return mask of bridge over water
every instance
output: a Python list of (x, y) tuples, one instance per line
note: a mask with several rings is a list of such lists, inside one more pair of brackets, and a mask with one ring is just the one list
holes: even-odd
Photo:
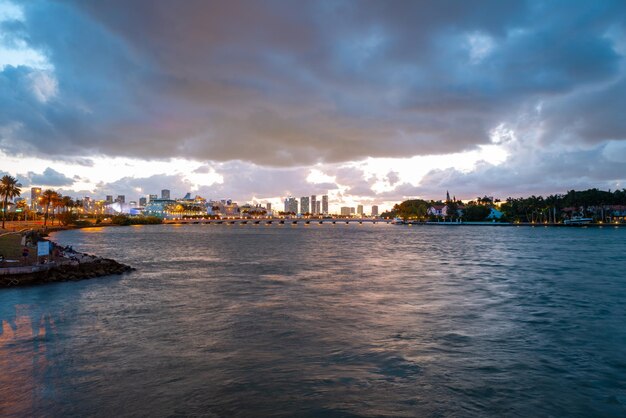
[(210, 224), (222, 225), (226, 224), (233, 225), (237, 224), (242, 225), (261, 225), (259, 224), (271, 225), (275, 224), (282, 225), (296, 225), (301, 224), (305, 225), (322, 224), (349, 224), (353, 223), (360, 224), (368, 223), (372, 224), (383, 223), (389, 223), (392, 221), (388, 220), (365, 218), (328, 218), (324, 219), (294, 218), (263, 218), (255, 219), (238, 218), (234, 219), (188, 219), (164, 220), (165, 224)]

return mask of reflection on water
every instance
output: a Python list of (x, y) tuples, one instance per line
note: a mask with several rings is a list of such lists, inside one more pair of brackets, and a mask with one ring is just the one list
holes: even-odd
[(46, 350), (46, 343), (49, 334), (55, 334), (55, 323), (51, 316), (29, 306), (16, 305), (14, 314), (0, 319), (0, 415), (30, 416), (34, 414), (36, 404), (40, 395), (38, 386), (40, 380), (44, 379), (48, 370), (48, 360)]
[(54, 235), (59, 243), (129, 263), (139, 270), (125, 276), (0, 291), (0, 415), (53, 415), (366, 416), (617, 416), (625, 414), (626, 333), (625, 230), (432, 227), (403, 228), (385, 225), (236, 227), (191, 225), (68, 231)]

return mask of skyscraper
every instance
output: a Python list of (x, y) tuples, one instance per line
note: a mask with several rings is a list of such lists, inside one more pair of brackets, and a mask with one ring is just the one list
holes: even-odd
[(121, 203), (125, 203), (125, 195), (118, 195), (116, 199), (116, 202)]
[(163, 189), (161, 192), (161, 199), (170, 199), (170, 190), (166, 189)]
[(315, 213), (319, 215), (319, 214), (323, 213), (321, 211), (321, 203), (319, 200), (316, 202), (316, 206)]
[(145, 197), (140, 197), (139, 200), (139, 206), (146, 206), (147, 202), (147, 198), (144, 196)]
[(105, 203), (108, 204), (114, 203), (113, 202), (113, 196), (111, 195), (106, 195)]
[(318, 212), (316, 211), (317, 205), (317, 200), (316, 195), (311, 195), (310, 202), (311, 207), (312, 211), (312, 214), (316, 214)]
[(296, 198), (290, 196), (290, 197), (286, 198), (284, 202), (284, 212), (287, 213), (291, 212), (297, 214), (298, 212), (298, 202)]
[(371, 208), (371, 216), (378, 216), (379, 214), (378, 206), (377, 205), (373, 205)]
[(94, 202), (91, 197), (87, 196), (84, 196), (83, 198), (83, 202), (82, 209), (89, 212), (93, 211), (94, 207)]
[(349, 207), (342, 207), (341, 206), (340, 211), (341, 216), (350, 216), (351, 212), (351, 208)]
[(266, 211), (268, 215), (271, 215), (272, 213), (272, 204), (268, 202), (267, 204), (266, 202)]
[(357, 214), (361, 215), (361, 217), (364, 213), (364, 210), (363, 205), (358, 205), (357, 208)]
[(39, 197), (40, 197), (42, 193), (42, 189), (38, 187), (32, 187), (31, 190), (31, 208), (33, 211), (37, 211), (40, 205), (39, 204)]
[(149, 194), (148, 197), (147, 201), (149, 202), (154, 200), (159, 198), (158, 197), (156, 194)]
[(323, 214), (327, 214), (329, 213), (328, 200), (328, 195), (323, 195), (322, 197), (322, 201), (321, 210)]
[[(301, 214), (310, 213), (312, 212), (310, 207), (309, 206), (309, 197), (307, 196), (300, 198), (300, 212)], [(314, 213), (314, 208), (313, 211)]]

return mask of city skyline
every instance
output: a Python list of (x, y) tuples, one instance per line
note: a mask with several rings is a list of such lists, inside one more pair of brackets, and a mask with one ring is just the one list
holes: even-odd
[[(273, 214), (272, 207), (272, 202), (265, 201), (243, 202), (236, 202), (231, 199), (218, 199), (193, 195), (189, 191), (183, 197), (171, 195), (170, 189), (162, 189), (160, 195), (154, 194), (143, 195), (134, 200), (127, 200), (125, 195), (107, 195), (103, 197), (93, 196), (67, 196), (76, 200), (81, 201), (84, 208), (93, 210), (95, 204), (104, 204), (101, 209), (113, 213), (123, 213), (122, 206), (114, 204), (124, 205), (129, 209), (142, 209), (149, 203), (153, 201), (188, 201), (201, 200), (208, 203), (230, 202), (238, 207), (251, 206), (257, 208), (264, 208), (269, 214)], [(324, 194), (317, 200), (316, 195), (296, 197), (288, 196), (283, 201), (283, 212), (293, 212), (299, 215), (309, 214), (318, 215), (341, 214), (341, 208), (337, 205), (329, 205), (328, 195)], [(31, 187), (29, 196), (25, 189), (23, 195), (13, 200), (16, 202), (22, 200), (26, 201), (31, 210), (42, 211), (44, 206), (38, 202), (44, 190), (40, 187)], [(375, 216), (379, 213), (378, 205), (371, 205), (369, 213), (364, 211), (364, 205), (358, 204), (355, 213), (363, 215), (368, 214)]]
[(296, 8), (281, 2), (230, 2), (222, 4), (189, 1), (173, 10), (167, 2), (107, 2), (106, 6), (81, 2), (20, 2), (1, 0), (0, 5), (0, 87), (0, 172), (15, 176), (24, 187), (39, 186), (74, 196), (144, 196), (167, 187), (176, 195), (226, 196), (240, 202), (267, 201), (278, 207), (286, 195), (327, 194), (335, 208), (378, 205), (387, 208), (407, 198), (441, 199), (442, 190), (454, 190), (460, 200), (490, 194), (503, 198), (589, 188), (618, 189), (625, 187), (626, 131), (620, 110), (626, 97), (624, 7), (618, 2), (501, 2), (436, 4), (359, 2), (313, 2)]

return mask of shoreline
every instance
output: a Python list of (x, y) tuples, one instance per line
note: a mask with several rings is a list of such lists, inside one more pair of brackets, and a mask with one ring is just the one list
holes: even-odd
[[(0, 289), (70, 281), (76, 281), (112, 275), (118, 275), (135, 270), (130, 266), (110, 259), (76, 251), (69, 247), (62, 247), (52, 240), (42, 238), (52, 232), (78, 228), (60, 227), (53, 230), (37, 231), (38, 237), (37, 242), (46, 241), (51, 243), (51, 252), (52, 258), (48, 256), (46, 262), (11, 267), (5, 266), (8, 260), (3, 260), (3, 267), (0, 267)], [(22, 236), (23, 232), (12, 232), (4, 235), (17, 235)], [(23, 247), (36, 252), (36, 246), (27, 246)]]

